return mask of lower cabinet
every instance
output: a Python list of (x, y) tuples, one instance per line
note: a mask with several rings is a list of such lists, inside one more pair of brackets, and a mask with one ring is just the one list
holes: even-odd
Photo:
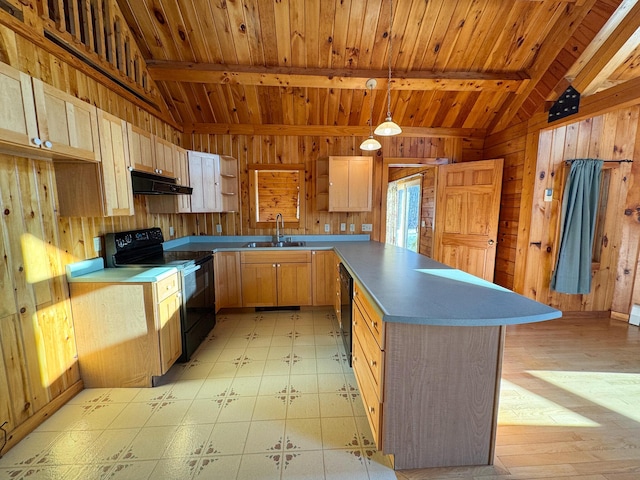
[(232, 252), (216, 252), (214, 255), (215, 281), (215, 298), (216, 312), (223, 308), (242, 307), (242, 289), (240, 259), (240, 251)]
[(354, 281), (354, 292), (352, 318), (353, 327), (352, 336), (353, 346), (352, 365), (364, 404), (367, 416), (374, 440), (378, 449), (382, 449), (383, 380), (384, 356), (383, 329), (384, 325), (380, 316), (366, 297), (358, 283)]
[(241, 266), (242, 302), (245, 307), (296, 306), (307, 306), (312, 305), (312, 282), (311, 251), (281, 251), (277, 252), (265, 251), (241, 252)]
[(385, 454), (393, 454), (394, 469), (406, 469), (471, 465), (485, 465), (493, 463), (496, 428), (502, 344), (504, 337), (504, 326), (478, 326), (462, 327), (383, 322), (381, 313), (355, 279), (353, 306), (353, 368), (376, 446)]
[(315, 250), (311, 252), (312, 256), (313, 296), (313, 306), (335, 305), (336, 289), (336, 256), (334, 252), (330, 250)]
[(179, 277), (177, 273), (156, 282), (144, 282), (140, 283), (74, 282), (69, 284), (81, 377), (86, 388), (137, 387), (149, 387), (153, 385), (153, 377), (165, 374), (182, 353), (180, 316), (181, 296)]

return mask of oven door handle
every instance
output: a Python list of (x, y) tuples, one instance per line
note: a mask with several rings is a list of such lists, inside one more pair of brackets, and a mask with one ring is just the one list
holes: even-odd
[(183, 270), (183, 276), (186, 276), (196, 272), (197, 271), (201, 269), (201, 265), (193, 265), (195, 266), (188, 267)]

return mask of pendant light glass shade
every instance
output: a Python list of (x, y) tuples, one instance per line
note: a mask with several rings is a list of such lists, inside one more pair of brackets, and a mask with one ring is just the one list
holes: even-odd
[(372, 151), (381, 149), (382, 147), (379, 141), (378, 141), (371, 135), (365, 140), (361, 143), (360, 148), (361, 149), (367, 151)]
[(387, 99), (388, 107), (387, 116), (384, 122), (377, 127), (374, 133), (379, 136), (391, 136), (400, 134), (402, 131), (401, 127), (392, 120), (391, 111), (391, 99), (390, 95), (391, 85), (391, 77), (392, 69), (391, 71), (392, 53), (392, 34), (393, 12), (393, 5), (392, 0), (389, 0), (390, 6), (390, 22), (389, 29), (388, 68)]
[(388, 116), (383, 123), (382, 123), (375, 129), (374, 133), (379, 136), (391, 136), (400, 134), (402, 131), (401, 127), (394, 122), (390, 116)]
[(370, 134), (368, 138), (361, 143), (360, 149), (367, 151), (372, 151), (377, 150), (382, 148), (380, 142), (373, 137), (372, 126), (373, 102), (372, 93), (373, 89), (377, 84), (376, 79), (369, 79), (366, 83), (367, 88), (369, 89), (370, 105), (370, 117), (368, 122), (370, 129)]

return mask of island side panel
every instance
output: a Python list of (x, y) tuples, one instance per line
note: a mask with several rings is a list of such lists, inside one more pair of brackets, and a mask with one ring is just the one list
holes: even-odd
[(416, 325), (388, 322), (386, 326), (386, 350), (383, 425), (383, 453), (395, 455), (395, 469), (472, 465), (485, 465), (493, 463), (498, 398), (503, 342), (503, 327), (460, 327)]

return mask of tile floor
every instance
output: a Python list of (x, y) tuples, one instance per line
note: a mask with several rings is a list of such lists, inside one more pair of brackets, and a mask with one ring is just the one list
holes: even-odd
[(375, 450), (355, 378), (347, 362), (331, 309), (220, 314), (213, 332), (187, 364), (176, 364), (162, 379), (162, 384), (152, 389), (86, 389), (78, 395), (0, 459), (0, 479), (155, 479), (396, 479), (389, 460)]

